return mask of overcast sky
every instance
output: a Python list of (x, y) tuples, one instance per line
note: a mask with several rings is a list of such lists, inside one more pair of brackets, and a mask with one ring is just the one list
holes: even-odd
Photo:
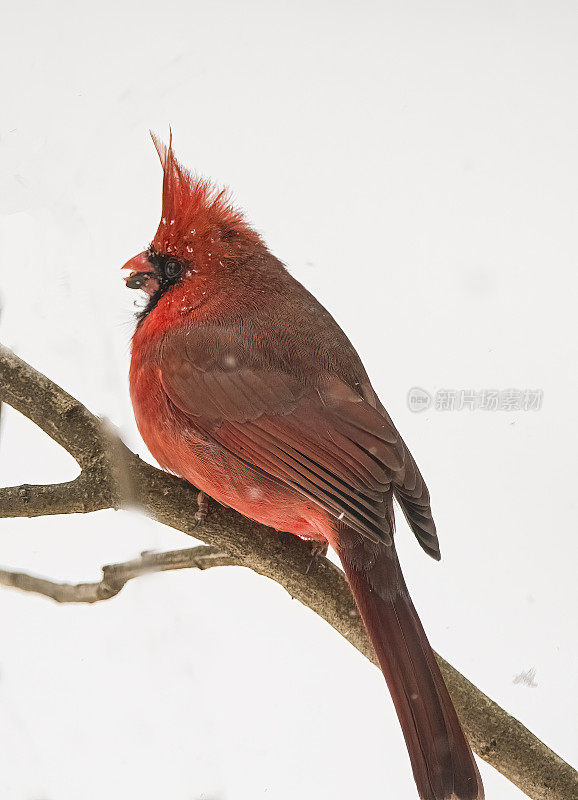
[[(272, 249), (338, 319), (359, 351), (378, 392), (416, 457), (429, 485), (443, 553), (440, 565), (426, 558), (400, 518), (397, 539), (404, 572), (432, 644), (468, 677), (567, 759), (576, 759), (576, 645), (575, 626), (577, 383), (576, 329), (578, 172), (578, 7), (573, 2), (211, 2), (102, 2), (90, 5), (54, 0), (50, 3), (19, 2), (4, 8), (0, 47), (1, 92), (0, 155), (1, 340), (96, 412), (118, 424), (128, 445), (150, 459), (134, 425), (126, 381), (135, 294), (125, 290), (119, 268), (150, 242), (159, 219), (161, 172), (147, 129), (166, 135), (171, 124), (176, 152), (185, 164), (227, 185)], [(65, 607), (8, 590), (0, 591), (0, 794), (4, 800), (259, 800), (348, 800), (352, 797), (416, 799), (403, 739), (382, 676), (337, 634), (273, 583), (238, 568), (147, 577), (131, 583), (116, 599), (91, 607)], [(144, 550), (190, 546), (190, 539), (132, 513), (107, 511), (85, 517), (7, 520), (0, 524), (0, 565), (73, 582), (97, 578), (102, 564), (133, 557)], [(77, 474), (74, 462), (30, 423), (8, 410), (1, 424), (0, 483), (65, 481)], [(540, 410), (410, 410), (406, 398), (411, 386), (427, 390), (539, 390), (544, 394)], [(522, 794), (480, 761), (489, 799), (514, 800)]]

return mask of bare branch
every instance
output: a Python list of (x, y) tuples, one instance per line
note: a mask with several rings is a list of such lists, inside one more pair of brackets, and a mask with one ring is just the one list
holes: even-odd
[(82, 472), (75, 480), (59, 484), (41, 485), (32, 485), (24, 484), (20, 486), (0, 488), (0, 517), (33, 517), (47, 515), (74, 513), (86, 513), (110, 507), (110, 503), (93, 491), (90, 473)]
[[(0, 347), (0, 398), (31, 419), (74, 456), (83, 471), (76, 481), (56, 487), (16, 487), (0, 493), (0, 516), (36, 516), (43, 513), (72, 513), (100, 508), (140, 507), (147, 515), (175, 529), (194, 536), (222, 553), (228, 554), (229, 563), (248, 567), (285, 587), (288, 592), (323, 618), (375, 665), (376, 657), (357, 613), (343, 573), (326, 558), (318, 558), (311, 562), (311, 551), (306, 543), (288, 534), (282, 536), (227, 509), (213, 503), (205, 522), (197, 527), (192, 511), (196, 506), (197, 490), (186, 482), (144, 463), (80, 403), (5, 348)], [(438, 655), (439, 664), (473, 750), (535, 800), (574, 800), (578, 794), (578, 775), (573, 769), (521, 724), (485, 695)], [(110, 591), (108, 575), (103, 575), (103, 580)], [(78, 587), (67, 587), (71, 597)], [(35, 588), (51, 589), (46, 583)], [(26, 581), (20, 576), (20, 589)], [(124, 572), (116, 579), (122, 582)]]
[(230, 555), (209, 546), (203, 545), (193, 548), (157, 553), (143, 552), (140, 558), (125, 562), (107, 565), (102, 568), (102, 578), (99, 582), (72, 584), (57, 582), (18, 571), (0, 570), (0, 585), (10, 587), (48, 597), (59, 603), (93, 603), (109, 599), (117, 595), (128, 581), (140, 576), (159, 572), (193, 568), (202, 570), (217, 566), (227, 566), (233, 563)]
[(30, 419), (71, 454), (81, 467), (90, 467), (96, 456), (101, 453), (100, 423), (84, 406), (47, 378), (19, 359), (6, 348), (0, 346), (0, 358), (2, 382), (0, 398)]

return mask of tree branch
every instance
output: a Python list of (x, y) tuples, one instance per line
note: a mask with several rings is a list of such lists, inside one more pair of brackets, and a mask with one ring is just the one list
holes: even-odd
[(0, 517), (32, 517), (48, 515), (72, 513), (86, 513), (111, 507), (110, 503), (101, 496), (94, 492), (90, 474), (84, 471), (73, 481), (58, 484), (42, 485), (33, 485), (25, 484), (18, 486), (0, 488)]
[(109, 599), (117, 595), (129, 581), (142, 575), (189, 568), (204, 569), (217, 566), (226, 566), (234, 563), (229, 555), (210, 546), (202, 545), (197, 547), (160, 553), (143, 552), (139, 558), (125, 562), (102, 566), (102, 578), (99, 582), (72, 584), (57, 582), (18, 571), (0, 570), (0, 585), (10, 587), (48, 597), (59, 603), (93, 603)]
[[(215, 549), (206, 553), (205, 567), (212, 560), (248, 567), (282, 585), (289, 593), (322, 617), (375, 665), (376, 657), (358, 615), (343, 573), (325, 557), (312, 560), (310, 546), (290, 534), (281, 535), (213, 503), (205, 521), (197, 526), (192, 511), (196, 506), (196, 489), (186, 482), (142, 462), (117, 436), (75, 399), (6, 349), (0, 346), (0, 398), (28, 417), (73, 455), (82, 470), (80, 476), (73, 482), (47, 487), (16, 487), (0, 490), (0, 517), (86, 512), (104, 508), (140, 507), (148, 516), (198, 539)], [(474, 751), (535, 800), (573, 800), (578, 794), (578, 774), (526, 728), (485, 695), (441, 657), (437, 656), (455, 706)], [(128, 580), (146, 572), (200, 565), (195, 563), (183, 564), (189, 555), (162, 554), (104, 568), (100, 583), (59, 586), (40, 578), (4, 572), (0, 582), (53, 597), (61, 601), (80, 596), (89, 597), (108, 592), (117, 593)], [(163, 558), (183, 559), (178, 566), (167, 566)], [(143, 561), (156, 558), (155, 569), (144, 569)], [(97, 597), (79, 602), (94, 602)]]

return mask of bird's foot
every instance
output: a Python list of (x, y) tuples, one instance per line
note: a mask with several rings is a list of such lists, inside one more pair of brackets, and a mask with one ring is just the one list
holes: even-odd
[(208, 511), (208, 499), (204, 492), (200, 491), (197, 497), (197, 502), (198, 508), (194, 516), (195, 522), (195, 527), (203, 523), (207, 517)]
[(306, 574), (308, 574), (313, 564), (320, 558), (326, 556), (328, 549), (328, 543), (324, 541), (309, 541), (308, 544), (311, 554), (311, 558), (306, 569)]

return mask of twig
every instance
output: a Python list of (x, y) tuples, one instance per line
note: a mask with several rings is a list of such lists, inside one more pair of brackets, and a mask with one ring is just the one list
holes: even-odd
[[(197, 491), (188, 483), (144, 463), (80, 403), (5, 348), (0, 347), (0, 398), (31, 419), (75, 457), (81, 469), (80, 477), (71, 483), (48, 487), (31, 486), (0, 489), (0, 517), (37, 516), (41, 514), (86, 512), (100, 508), (124, 508), (137, 505), (150, 517), (201, 540), (229, 556), (229, 563), (248, 567), (285, 587), (288, 592), (323, 618), (375, 665), (375, 655), (356, 612), (350, 592), (342, 572), (326, 558), (316, 558), (312, 564), (308, 545), (290, 534), (282, 536), (227, 509), (213, 505), (203, 525), (197, 526), (190, 509), (195, 509)], [(578, 795), (578, 774), (526, 728), (485, 695), (438, 655), (440, 666), (466, 733), (475, 752), (497, 769), (534, 800), (575, 800)]]
[(205, 544), (194, 548), (158, 553), (143, 552), (140, 558), (125, 562), (102, 566), (102, 580), (95, 582), (74, 584), (57, 582), (23, 572), (0, 569), (0, 585), (15, 588), (47, 597), (59, 603), (93, 603), (109, 599), (117, 595), (130, 580), (143, 575), (175, 570), (194, 568), (202, 570), (217, 566), (226, 566), (234, 563), (229, 555)]

